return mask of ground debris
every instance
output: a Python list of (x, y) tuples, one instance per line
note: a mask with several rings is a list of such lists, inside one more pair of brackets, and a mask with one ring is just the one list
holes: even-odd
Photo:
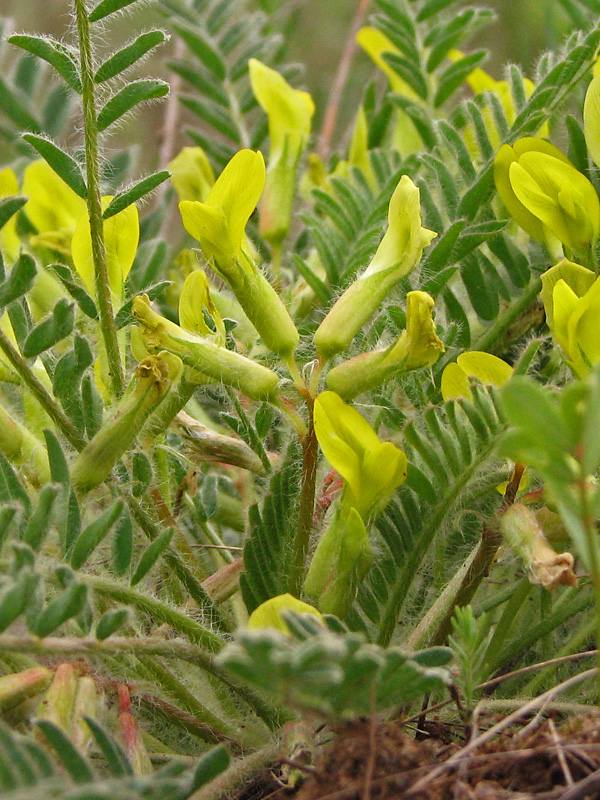
[(296, 794), (284, 789), (277, 797), (292, 797), (296, 800), (567, 800), (600, 799), (600, 773), (600, 719), (591, 716), (579, 718), (561, 725), (548, 720), (533, 730), (516, 726), (457, 761), (417, 793), (411, 788), (432, 770), (460, 754), (463, 745), (459, 742), (448, 745), (446, 736), (416, 742), (399, 721), (378, 723), (374, 729), (368, 719), (341, 727), (330, 745), (322, 749), (313, 771)]

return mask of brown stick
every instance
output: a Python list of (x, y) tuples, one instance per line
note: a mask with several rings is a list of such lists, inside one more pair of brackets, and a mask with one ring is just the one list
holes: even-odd
[(324, 119), (317, 147), (317, 152), (321, 159), (326, 160), (329, 154), (331, 142), (336, 126), (342, 95), (346, 84), (352, 61), (357, 50), (356, 35), (363, 23), (368, 11), (370, 0), (358, 0), (357, 6), (354, 18), (347, 37), (345, 45), (330, 92), (324, 115)]

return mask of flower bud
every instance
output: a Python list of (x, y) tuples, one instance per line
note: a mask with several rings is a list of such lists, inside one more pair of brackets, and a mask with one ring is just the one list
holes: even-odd
[(142, 328), (146, 345), (150, 351), (165, 350), (179, 356), (183, 363), (195, 370), (227, 385), (234, 387), (253, 399), (264, 400), (274, 400), (279, 394), (279, 376), (270, 369), (235, 352), (227, 349), (206, 338), (190, 333), (153, 311), (146, 295), (134, 298), (131, 312)]
[(528, 571), (530, 583), (540, 584), (550, 591), (560, 585), (577, 586), (577, 579), (573, 571), (574, 557), (568, 552), (559, 554), (554, 551), (547, 541), (545, 536), (534, 513), (521, 503), (515, 503), (501, 516), (500, 529), (505, 541), (523, 561)]
[(36, 667), (16, 673), (0, 677), (0, 711), (5, 711), (18, 705), (25, 700), (35, 696), (48, 687), (52, 680), (53, 674), (51, 670), (44, 667)]
[(306, 576), (304, 590), (309, 597), (314, 598), (320, 611), (344, 617), (353, 603), (359, 585), (372, 564), (372, 554), (367, 531), (359, 513), (355, 508), (345, 506), (343, 501), (337, 508), (332, 522), (322, 535), (316, 549)]
[(70, 731), (77, 687), (77, 676), (71, 663), (62, 663), (57, 667), (51, 684), (44, 699), (40, 705), (37, 716), (41, 719), (49, 720), (66, 733)]
[(88, 717), (96, 721), (100, 707), (100, 698), (93, 678), (86, 676), (82, 676), (78, 681), (70, 728), (70, 737), (72, 742), (79, 751), (85, 751), (87, 746), (91, 741), (91, 731), (89, 726), (84, 718)]
[(445, 349), (443, 344), (437, 335), (432, 317), (434, 301), (426, 292), (414, 291), (407, 294), (406, 329), (394, 344), (386, 348), (359, 355), (337, 366), (328, 373), (326, 383), (328, 388), (340, 395), (345, 400), (350, 400), (358, 395), (383, 383), (402, 371), (431, 366)]
[(311, 119), (314, 113), (314, 104), (310, 95), (306, 92), (293, 89), (281, 75), (252, 57), (249, 61), (249, 72), (252, 89), (256, 99), (268, 116), (270, 148), (265, 190), (260, 203), (260, 232), (265, 239), (274, 244), (281, 244), (289, 230), (296, 180), (297, 165), (310, 135)]
[(151, 775), (153, 770), (150, 759), (143, 740), (139, 724), (131, 712), (131, 702), (129, 691), (125, 685), (121, 684), (118, 688), (119, 699), (118, 722), (118, 728), (125, 752), (136, 776)]
[(362, 274), (339, 298), (318, 328), (314, 336), (315, 345), (321, 358), (329, 358), (346, 348), (360, 329), (372, 316), (389, 293), (401, 279), (412, 271), (420, 259), (424, 248), (437, 234), (421, 226), (420, 201), (419, 190), (408, 176), (403, 175), (390, 200), (388, 215), (388, 228), (370, 264)]
[(151, 355), (139, 363), (128, 390), (119, 403), (111, 419), (106, 422), (76, 458), (72, 468), (71, 478), (73, 486), (80, 491), (87, 492), (107, 478), (115, 464), (127, 450), (141, 429), (148, 416), (163, 399), (172, 381), (180, 377), (174, 373), (182, 366), (167, 355), (163, 357)]
[(227, 599), (237, 591), (239, 587), (239, 579), (240, 575), (244, 570), (244, 559), (240, 557), (220, 568), (206, 579), (201, 585), (213, 602), (217, 604), (222, 602)]

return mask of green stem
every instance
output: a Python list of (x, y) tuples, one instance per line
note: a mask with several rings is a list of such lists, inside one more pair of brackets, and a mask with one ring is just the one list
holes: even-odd
[(177, 707), (191, 715), (195, 721), (200, 722), (204, 740), (211, 743), (222, 741), (228, 741), (238, 751), (242, 749), (240, 741), (235, 737), (233, 732), (227, 724), (208, 709), (180, 682), (174, 674), (164, 667), (160, 661), (152, 656), (140, 655), (138, 659), (142, 667), (149, 673), (151, 677), (171, 699), (177, 703)]
[[(205, 576), (201, 571), (201, 567), (193, 551), (182, 532), (178, 528), (173, 519), (163, 520), (170, 527), (174, 528), (174, 534), (170, 545), (163, 555), (164, 561), (177, 577), (190, 596), (209, 616), (215, 627), (227, 632), (231, 632), (231, 624), (220, 612), (202, 586), (201, 581)], [(152, 520), (153, 510), (150, 504), (138, 501), (125, 493), (122, 498), (128, 506), (132, 517), (149, 539), (153, 542), (163, 530)]]
[(318, 454), (318, 444), (314, 428), (313, 407), (314, 403), (311, 398), (307, 403), (309, 414), (309, 422), (308, 431), (302, 442), (303, 448), (303, 460), (298, 525), (294, 541), (290, 567), (289, 592), (296, 597), (300, 597), (302, 591), (306, 569), (306, 564), (313, 524)]
[(107, 266), (101, 201), (97, 119), (93, 56), (89, 21), (86, 0), (74, 0), (78, 37), (79, 41), (86, 168), (87, 190), (87, 200), (95, 281), (95, 286), (101, 331), (114, 392), (117, 397), (123, 393), (123, 372), (113, 312)]
[(70, 420), (59, 407), (56, 402), (32, 371), (27, 362), (15, 348), (5, 334), (0, 329), (0, 348), (22, 380), (49, 416), (55, 423), (72, 446), (79, 451), (87, 445), (85, 440)]
[(431, 640), (431, 645), (439, 645), (445, 643), (452, 628), (451, 622), (455, 607), (463, 607), (469, 604), (482, 581), (488, 574), (502, 541), (498, 523), (501, 515), (514, 502), (524, 469), (522, 465), (516, 464), (509, 482), (500, 508), (489, 524), (484, 527), (481, 541), (453, 599), (448, 605), (447, 610)]
[[(498, 318), (472, 345), (472, 349), (490, 352), (495, 351), (502, 352), (507, 349), (506, 345), (512, 343), (514, 338), (519, 338), (530, 328), (529, 317), (532, 323), (536, 321), (535, 317), (529, 313), (529, 308), (535, 300), (541, 289), (541, 280), (536, 276), (525, 289), (508, 307)], [(503, 342), (500, 346), (497, 341), (503, 336), (507, 335), (511, 326), (521, 321), (525, 327), (519, 326), (518, 336), (510, 337), (510, 342)]]
[(123, 584), (99, 577), (88, 575), (83, 577), (95, 593), (121, 603), (133, 606), (149, 616), (153, 621), (168, 625), (186, 637), (190, 642), (206, 648), (209, 652), (214, 653), (219, 652), (226, 643), (224, 638), (214, 633), (190, 616), (180, 612), (173, 607), (156, 599)]

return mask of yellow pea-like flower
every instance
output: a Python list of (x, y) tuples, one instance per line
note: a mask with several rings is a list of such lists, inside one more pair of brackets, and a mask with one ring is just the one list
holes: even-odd
[(344, 480), (344, 505), (354, 507), (364, 520), (387, 504), (393, 493), (406, 480), (407, 462), (405, 454), (391, 442), (382, 442), (372, 427), (361, 414), (342, 400), (335, 392), (327, 391), (320, 394), (315, 401), (314, 420), (316, 436), (326, 458)]
[(265, 191), (260, 204), (260, 230), (263, 237), (274, 244), (281, 244), (289, 230), (298, 162), (308, 142), (315, 106), (309, 93), (295, 89), (275, 70), (254, 58), (249, 60), (249, 71), (251, 86), (256, 100), (268, 116), (270, 150)]
[(441, 389), (444, 401), (463, 397), (472, 401), (472, 392), (470, 386), (470, 378), (473, 377), (485, 384), (500, 386), (510, 379), (514, 369), (501, 359), (489, 353), (478, 351), (470, 351), (459, 355), (456, 362), (452, 362), (445, 367), (442, 374)]
[(411, 272), (420, 260), (423, 250), (437, 234), (421, 226), (420, 197), (419, 190), (408, 176), (403, 175), (391, 198), (388, 211), (388, 227), (372, 260), (367, 268), (341, 296), (327, 315), (315, 333), (314, 340), (319, 355), (323, 358), (329, 358), (347, 347), (355, 335), (378, 309), (385, 298), (401, 279)]

